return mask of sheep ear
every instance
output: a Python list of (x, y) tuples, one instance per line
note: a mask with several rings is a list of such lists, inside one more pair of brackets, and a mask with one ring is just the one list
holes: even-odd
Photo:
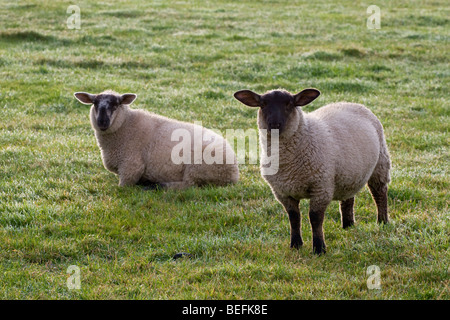
[(241, 102), (246, 105), (252, 107), (260, 107), (261, 97), (260, 95), (249, 90), (241, 90), (234, 93), (234, 97)]
[(320, 91), (316, 89), (305, 89), (300, 92), (295, 95), (294, 94), (295, 105), (298, 106), (302, 106), (306, 105), (310, 103), (314, 100), (320, 95)]
[(121, 95), (120, 100), (120, 104), (124, 105), (128, 105), (132, 103), (137, 97), (137, 95), (135, 94), (128, 93)]
[(74, 95), (78, 101), (79, 101), (84, 104), (88, 104), (89, 105), (94, 103), (94, 99), (96, 98), (96, 95), (85, 92), (75, 92)]

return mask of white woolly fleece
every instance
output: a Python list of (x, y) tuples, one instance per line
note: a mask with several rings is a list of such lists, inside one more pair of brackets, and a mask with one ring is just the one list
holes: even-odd
[[(239, 170), (234, 152), (224, 138), (210, 130), (200, 127), (204, 134), (215, 137), (214, 144), (222, 144), (224, 149), (223, 155), (230, 151), (234, 157), (234, 163), (227, 165), (224, 159), (223, 164), (174, 164), (171, 159), (172, 148), (179, 142), (171, 140), (172, 131), (183, 127), (193, 135), (196, 125), (171, 119), (142, 110), (132, 109), (126, 105), (122, 105), (114, 112), (111, 126), (106, 131), (101, 131), (96, 125), (94, 106), (92, 106), (90, 116), (92, 126), (100, 148), (104, 165), (108, 170), (119, 175), (119, 186), (134, 185), (142, 179), (160, 184), (166, 187), (180, 189), (192, 186), (198, 186), (207, 184), (222, 185), (238, 182), (239, 176)], [(202, 151), (210, 142), (202, 142)]]

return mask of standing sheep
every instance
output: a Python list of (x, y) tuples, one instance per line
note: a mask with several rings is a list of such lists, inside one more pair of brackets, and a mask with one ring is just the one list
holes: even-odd
[[(239, 177), (239, 171), (235, 155), (229, 144), (219, 135), (198, 125), (178, 121), (164, 117), (142, 110), (135, 110), (128, 107), (136, 98), (136, 94), (119, 94), (110, 90), (97, 94), (93, 94), (82, 92), (75, 92), (75, 97), (82, 103), (92, 105), (90, 112), (90, 120), (101, 151), (103, 163), (106, 169), (119, 175), (119, 186), (141, 184), (153, 186), (157, 185), (168, 188), (179, 189), (207, 184), (224, 185), (237, 182)], [(174, 149), (179, 143), (173, 140), (174, 134), (177, 130), (186, 134), (182, 137), (187, 140), (187, 154), (183, 154), (185, 162), (174, 161)], [(216, 151), (220, 161), (206, 163), (202, 157), (204, 149)], [(200, 161), (192, 161), (194, 151), (200, 151)], [(194, 160), (199, 160), (198, 155), (194, 154)], [(227, 162), (222, 161), (227, 153)], [(205, 141), (206, 136), (211, 139)], [(194, 141), (188, 140), (194, 137)]]
[[(279, 169), (275, 174), (264, 174), (264, 166), (261, 169), (263, 176), (270, 186), (274, 195), (288, 213), (291, 227), (291, 247), (298, 248), (303, 244), (300, 227), (299, 199), (310, 199), (309, 217), (312, 228), (313, 251), (318, 254), (326, 252), (323, 230), (324, 213), (331, 200), (339, 200), (343, 229), (354, 224), (353, 204), (355, 194), (367, 183), (377, 207), (378, 222), (388, 223), (387, 202), (387, 191), (390, 180), (390, 159), (381, 123), (373, 113), (363, 105), (343, 102), (326, 105), (311, 113), (305, 113), (298, 107), (307, 105), (319, 96), (320, 92), (315, 89), (306, 89), (297, 94), (293, 95), (286, 91), (276, 90), (260, 95), (248, 90), (242, 90), (235, 93), (234, 97), (245, 105), (252, 107), (260, 107), (258, 114), (258, 126), (262, 137), (261, 129), (266, 129), (269, 135), (273, 129), (279, 129)], [(261, 145), (263, 149), (261, 163), (267, 163), (266, 155), (271, 146), (263, 144), (261, 139)]]

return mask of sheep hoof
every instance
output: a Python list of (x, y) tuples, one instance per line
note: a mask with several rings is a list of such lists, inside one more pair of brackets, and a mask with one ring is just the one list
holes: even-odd
[(301, 236), (293, 236), (292, 238), (291, 236), (291, 241), (290, 248), (300, 249), (302, 247), (303, 243)]
[(144, 190), (159, 190), (163, 189), (163, 186), (162, 185), (158, 183), (153, 183), (155, 184), (151, 184), (144, 186), (143, 187)]
[(320, 255), (326, 253), (326, 247), (324, 242), (323, 239), (317, 238), (313, 238), (313, 250), (314, 254)]
[(144, 190), (154, 190), (161, 189), (163, 188), (162, 184), (155, 182), (150, 182), (152, 181), (141, 179), (137, 184), (137, 185), (142, 186)]
[(324, 247), (321, 248), (319, 247), (316, 248), (316, 246), (313, 250), (313, 253), (319, 255), (325, 254), (326, 252), (326, 248)]
[(388, 219), (387, 215), (383, 216), (380, 217), (380, 215), (377, 220), (378, 224), (385, 224), (389, 223), (389, 219)]
[(344, 220), (343, 223), (343, 225), (342, 225), (344, 229), (345, 229), (354, 225), (354, 221), (349, 220), (349, 221)]
[(192, 254), (184, 252), (179, 252), (181, 253), (178, 253), (173, 256), (173, 260), (176, 260), (185, 256), (186, 257), (190, 257), (188, 258), (192, 257)]

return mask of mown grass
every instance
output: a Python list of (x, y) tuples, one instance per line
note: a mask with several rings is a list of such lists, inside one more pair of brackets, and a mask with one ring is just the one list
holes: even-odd
[[(81, 11), (81, 30), (70, 30), (66, 26), (68, 1), (42, 1), (0, 2), (0, 298), (10, 299), (449, 299), (449, 249), (449, 67), (449, 7), (445, 1), (378, 1), (381, 12), (381, 30), (368, 30), (366, 24), (368, 3), (313, 1), (222, 1), (127, 1), (121, 3), (77, 1)], [(232, 99), (234, 91), (247, 88), (261, 92), (280, 87), (295, 92), (305, 87), (317, 87), (323, 95), (304, 110), (308, 112), (330, 102), (346, 100), (366, 104), (383, 122), (393, 164), (389, 198), (391, 223), (384, 226), (376, 225), (375, 206), (367, 189), (362, 190), (356, 199), (356, 226), (346, 231), (341, 228), (337, 202), (328, 208), (324, 227), (328, 250), (326, 256), (313, 256), (306, 201), (301, 203), (304, 246), (300, 251), (289, 250), (289, 220), (258, 173), (258, 166), (241, 164), (241, 180), (237, 185), (219, 188), (210, 187), (180, 191), (146, 191), (139, 188), (118, 188), (118, 178), (104, 169), (88, 119), (88, 108), (76, 102), (72, 95), (76, 91), (98, 92), (108, 88), (121, 92), (135, 92), (139, 96), (134, 106), (186, 121), (202, 121), (205, 126), (222, 130), (256, 128), (256, 112)], [(377, 265), (381, 272), (381, 289), (367, 289), (367, 269), (369, 265)], [(81, 290), (69, 290), (66, 284), (70, 264), (81, 269)], [(171, 257), (181, 251), (193, 255), (174, 261)]]

